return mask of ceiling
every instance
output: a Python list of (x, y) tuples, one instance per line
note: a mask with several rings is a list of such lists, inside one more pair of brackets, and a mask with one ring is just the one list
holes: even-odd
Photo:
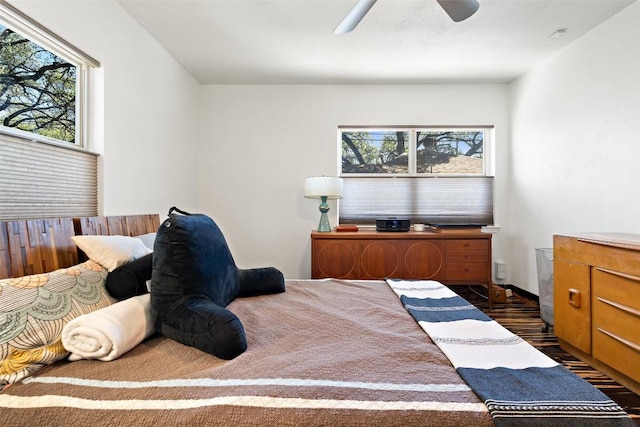
[[(357, 0), (117, 0), (118, 4), (136, 20), (201, 84), (389, 84), (509, 82), (631, 4), (635, 0), (480, 0), (480, 10), (464, 22), (454, 23), (434, 0), (379, 0), (352, 33), (335, 36), (333, 29)], [(548, 37), (558, 29), (567, 29), (563, 36), (555, 38)]]

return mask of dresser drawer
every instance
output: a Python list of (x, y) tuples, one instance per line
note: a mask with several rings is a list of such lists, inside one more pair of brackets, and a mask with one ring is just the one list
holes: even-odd
[(592, 334), (593, 356), (603, 362), (635, 380), (640, 382), (640, 372), (638, 368), (640, 364), (640, 277), (623, 274), (600, 268), (594, 268), (592, 272), (593, 297), (592, 308), (593, 327)]
[(468, 263), (447, 262), (445, 269), (446, 281), (454, 281), (469, 282), (476, 281), (481, 283), (485, 283), (489, 275), (489, 268), (487, 263)]
[(449, 249), (446, 253), (446, 258), (448, 263), (461, 262), (467, 262), (489, 263), (489, 252), (486, 250), (459, 250)]
[(592, 291), (595, 299), (599, 297), (618, 303), (620, 303), (633, 309), (640, 311), (640, 277), (633, 275), (618, 272), (598, 267), (594, 267), (592, 273)]
[(452, 239), (446, 241), (446, 252), (447, 256), (453, 251), (481, 250), (488, 251), (490, 243), (487, 239)]
[[(602, 302), (596, 302), (594, 306), (604, 317), (612, 318), (614, 315), (618, 320), (612, 324), (598, 320), (598, 315), (594, 313), (595, 323), (593, 327), (592, 343), (593, 347), (593, 357), (640, 383), (640, 372), (638, 368), (640, 364), (640, 337), (637, 331), (640, 330), (640, 323), (637, 316), (630, 316), (612, 307), (598, 307)], [(626, 323), (627, 327), (622, 327)]]

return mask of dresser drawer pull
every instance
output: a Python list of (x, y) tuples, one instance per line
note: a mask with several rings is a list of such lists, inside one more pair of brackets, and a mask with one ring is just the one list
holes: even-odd
[(640, 345), (610, 332), (599, 327), (598, 326), (597, 330), (602, 333), (617, 341), (626, 346), (639, 353), (640, 353)]
[(569, 288), (569, 297), (568, 301), (570, 305), (576, 308), (580, 308), (581, 306), (581, 293), (579, 290), (571, 288), (570, 290)]
[(640, 277), (638, 276), (633, 275), (620, 272), (607, 269), (599, 267), (596, 267), (596, 270), (613, 275), (621, 277), (635, 281), (640, 282)]
[(603, 303), (614, 307), (619, 309), (627, 313), (637, 317), (640, 317), (640, 311), (619, 303), (600, 297), (597, 297), (597, 301), (598, 300)]

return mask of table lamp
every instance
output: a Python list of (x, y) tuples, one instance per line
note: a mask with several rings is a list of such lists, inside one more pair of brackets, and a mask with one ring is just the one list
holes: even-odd
[(309, 198), (322, 199), (319, 208), (321, 215), (317, 232), (330, 232), (331, 228), (327, 213), (330, 209), (327, 200), (330, 199), (337, 199), (342, 198), (343, 184), (342, 179), (337, 177), (320, 176), (318, 177), (311, 177), (305, 178), (304, 197)]

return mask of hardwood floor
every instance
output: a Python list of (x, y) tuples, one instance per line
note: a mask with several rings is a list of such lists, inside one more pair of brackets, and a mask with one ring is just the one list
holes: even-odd
[(591, 383), (616, 402), (632, 417), (636, 425), (640, 426), (640, 396), (632, 392), (598, 371), (561, 349), (551, 327), (548, 332), (542, 332), (544, 323), (540, 317), (540, 310), (537, 302), (518, 296), (509, 297), (506, 304), (494, 304), (493, 310), (489, 310), (486, 298), (481, 295), (479, 291), (482, 288), (456, 286), (453, 289), (499, 323), (528, 342), (535, 347), (556, 361)]

